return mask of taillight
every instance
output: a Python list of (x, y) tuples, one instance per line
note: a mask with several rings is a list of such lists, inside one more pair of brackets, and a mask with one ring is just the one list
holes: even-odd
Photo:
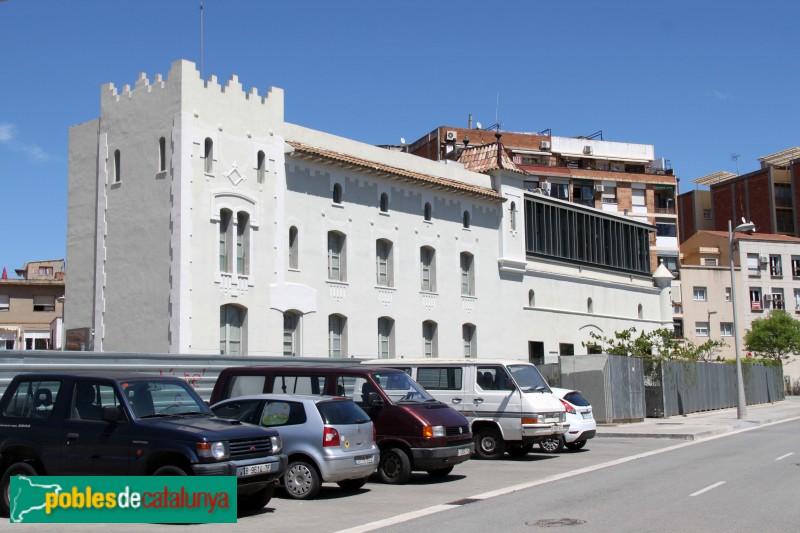
[(338, 431), (335, 428), (325, 427), (323, 437), (323, 447), (340, 446), (340, 439)]
[(572, 414), (576, 414), (576, 412), (572, 405), (562, 399), (561, 401), (565, 408), (566, 412)]

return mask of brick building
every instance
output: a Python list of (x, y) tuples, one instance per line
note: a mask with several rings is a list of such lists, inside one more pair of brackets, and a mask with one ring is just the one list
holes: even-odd
[(26, 263), (22, 269), (16, 269), (17, 279), (0, 278), (0, 350), (32, 350), (61, 349), (62, 335), (63, 304), (65, 291), (64, 270), (64, 260), (46, 260)]

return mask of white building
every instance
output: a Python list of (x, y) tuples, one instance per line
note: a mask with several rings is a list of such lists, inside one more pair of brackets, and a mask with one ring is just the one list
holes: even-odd
[(621, 216), (525, 192), (524, 177), (511, 166), (500, 164), (479, 172), (353, 141), (283, 122), (283, 91), (273, 88), (263, 97), (254, 89), (245, 93), (234, 75), (223, 88), (213, 76), (204, 82), (192, 62), (176, 61), (166, 79), (141, 75), (133, 88), (102, 87), (100, 118), (71, 128), (68, 215), (66, 329), (92, 328), (95, 350), (168, 353), (330, 356), (503, 356), (555, 363), (559, 354), (584, 353), (591, 330), (605, 335), (634, 326), (644, 331), (672, 325), (669, 289), (654, 287), (647, 243), (653, 227)]

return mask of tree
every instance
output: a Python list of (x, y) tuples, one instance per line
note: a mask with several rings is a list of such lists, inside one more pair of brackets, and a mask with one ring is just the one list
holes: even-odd
[(788, 353), (800, 353), (800, 323), (782, 310), (773, 310), (768, 317), (754, 320), (745, 335), (745, 346), (747, 350), (777, 361), (782, 361), (788, 358)]
[(675, 339), (674, 331), (663, 328), (647, 332), (643, 331), (636, 336), (637, 328), (632, 328), (615, 332), (613, 338), (606, 338), (594, 332), (589, 333), (592, 341), (581, 343), (586, 347), (595, 352), (613, 355), (622, 355), (657, 360), (672, 360), (695, 361), (712, 359), (715, 349), (727, 345), (721, 341), (709, 340), (699, 346), (687, 341), (679, 342)]

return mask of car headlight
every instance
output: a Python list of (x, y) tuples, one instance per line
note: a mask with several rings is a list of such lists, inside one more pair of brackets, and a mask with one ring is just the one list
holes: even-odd
[(205, 458), (217, 460), (223, 460), (229, 458), (229, 449), (227, 441), (218, 441), (216, 442), (197, 442), (197, 448), (198, 456)]
[(272, 453), (276, 454), (281, 453), (282, 449), (282, 441), (280, 436), (278, 435), (279, 436), (274, 436), (270, 437), (271, 441), (272, 451)]
[(423, 425), (422, 431), (423, 437), (431, 438), (432, 437), (445, 437), (445, 426), (435, 426)]

